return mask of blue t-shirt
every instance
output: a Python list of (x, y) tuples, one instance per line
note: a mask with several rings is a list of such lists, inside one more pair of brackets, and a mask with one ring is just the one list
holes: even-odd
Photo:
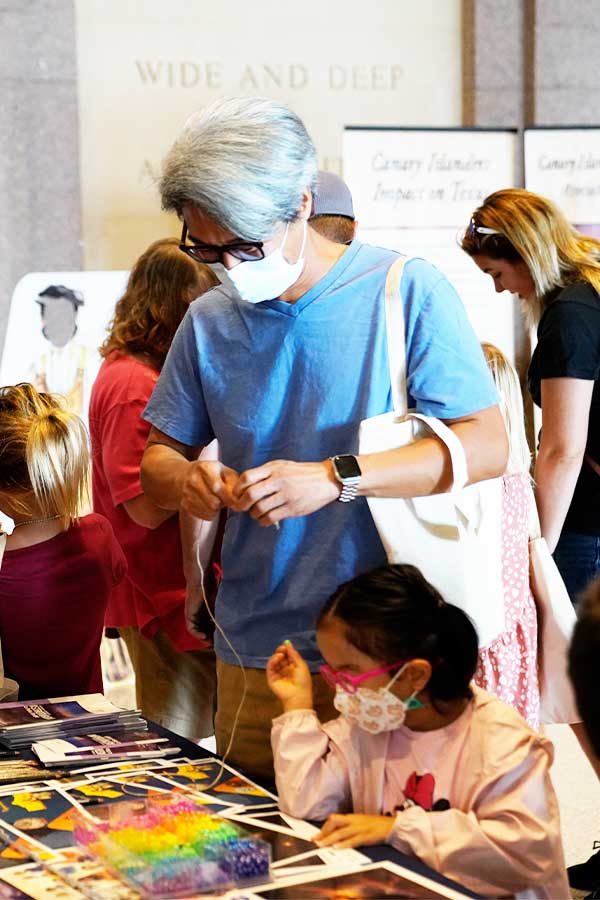
[[(354, 241), (333, 268), (294, 305), (276, 299), (253, 305), (238, 298), (233, 289), (220, 285), (193, 303), (178, 330), (144, 417), (160, 430), (183, 444), (200, 447), (217, 438), (223, 463), (240, 473), (271, 460), (319, 461), (339, 453), (357, 453), (360, 420), (392, 409), (386, 340), (384, 290), (387, 270), (399, 254)], [(314, 623), (322, 605), (340, 583), (387, 561), (364, 497), (348, 504), (333, 502), (309, 516), (282, 520), (280, 529), (260, 527), (247, 513), (228, 513), (222, 556), (223, 577), (217, 600), (217, 619), (245, 666), (263, 667), (279, 642), (289, 637), (315, 670), (320, 660), (314, 637)], [(420, 412), (446, 419), (464, 416), (496, 404), (497, 396), (480, 347), (456, 293), (444, 276), (425, 260), (408, 261), (400, 284), (404, 300), (409, 400)], [(235, 665), (235, 656), (217, 632), (216, 647), (219, 658)]]

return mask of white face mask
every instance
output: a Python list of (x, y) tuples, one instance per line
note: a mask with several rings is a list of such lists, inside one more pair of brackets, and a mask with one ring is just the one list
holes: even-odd
[(282, 251), (286, 241), (289, 228), (288, 223), (282, 242), (279, 247), (262, 259), (241, 262), (227, 272), (242, 299), (251, 303), (257, 303), (272, 299), (276, 299), (296, 282), (302, 273), (304, 266), (304, 259), (303, 255), (307, 233), (307, 223), (305, 219), (303, 241), (299, 256), (295, 263), (289, 263), (284, 257)]
[(407, 711), (414, 709), (423, 708), (423, 704), (416, 698), (417, 690), (406, 700), (396, 697), (389, 689), (404, 670), (404, 667), (399, 670), (385, 687), (374, 690), (362, 687), (358, 687), (355, 693), (347, 692), (338, 684), (333, 702), (336, 709), (345, 717), (365, 731), (375, 734), (396, 729), (404, 723)]

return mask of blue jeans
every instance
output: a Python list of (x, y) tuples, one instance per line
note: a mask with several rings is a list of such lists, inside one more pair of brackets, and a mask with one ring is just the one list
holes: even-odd
[(558, 568), (564, 581), (572, 603), (576, 607), (581, 593), (594, 578), (600, 574), (600, 536), (596, 535), (563, 531), (553, 555)]

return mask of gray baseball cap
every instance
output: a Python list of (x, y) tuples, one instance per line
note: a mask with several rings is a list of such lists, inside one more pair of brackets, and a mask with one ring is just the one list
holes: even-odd
[(310, 217), (321, 215), (344, 216), (354, 221), (354, 214), (352, 196), (348, 187), (341, 177), (331, 172), (319, 170), (317, 184), (313, 200), (313, 209)]

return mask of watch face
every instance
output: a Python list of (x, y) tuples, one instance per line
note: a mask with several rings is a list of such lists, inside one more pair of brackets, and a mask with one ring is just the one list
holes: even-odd
[(342, 455), (334, 457), (334, 463), (339, 476), (341, 479), (357, 477), (361, 476), (361, 471), (359, 465), (355, 456), (351, 455)]

